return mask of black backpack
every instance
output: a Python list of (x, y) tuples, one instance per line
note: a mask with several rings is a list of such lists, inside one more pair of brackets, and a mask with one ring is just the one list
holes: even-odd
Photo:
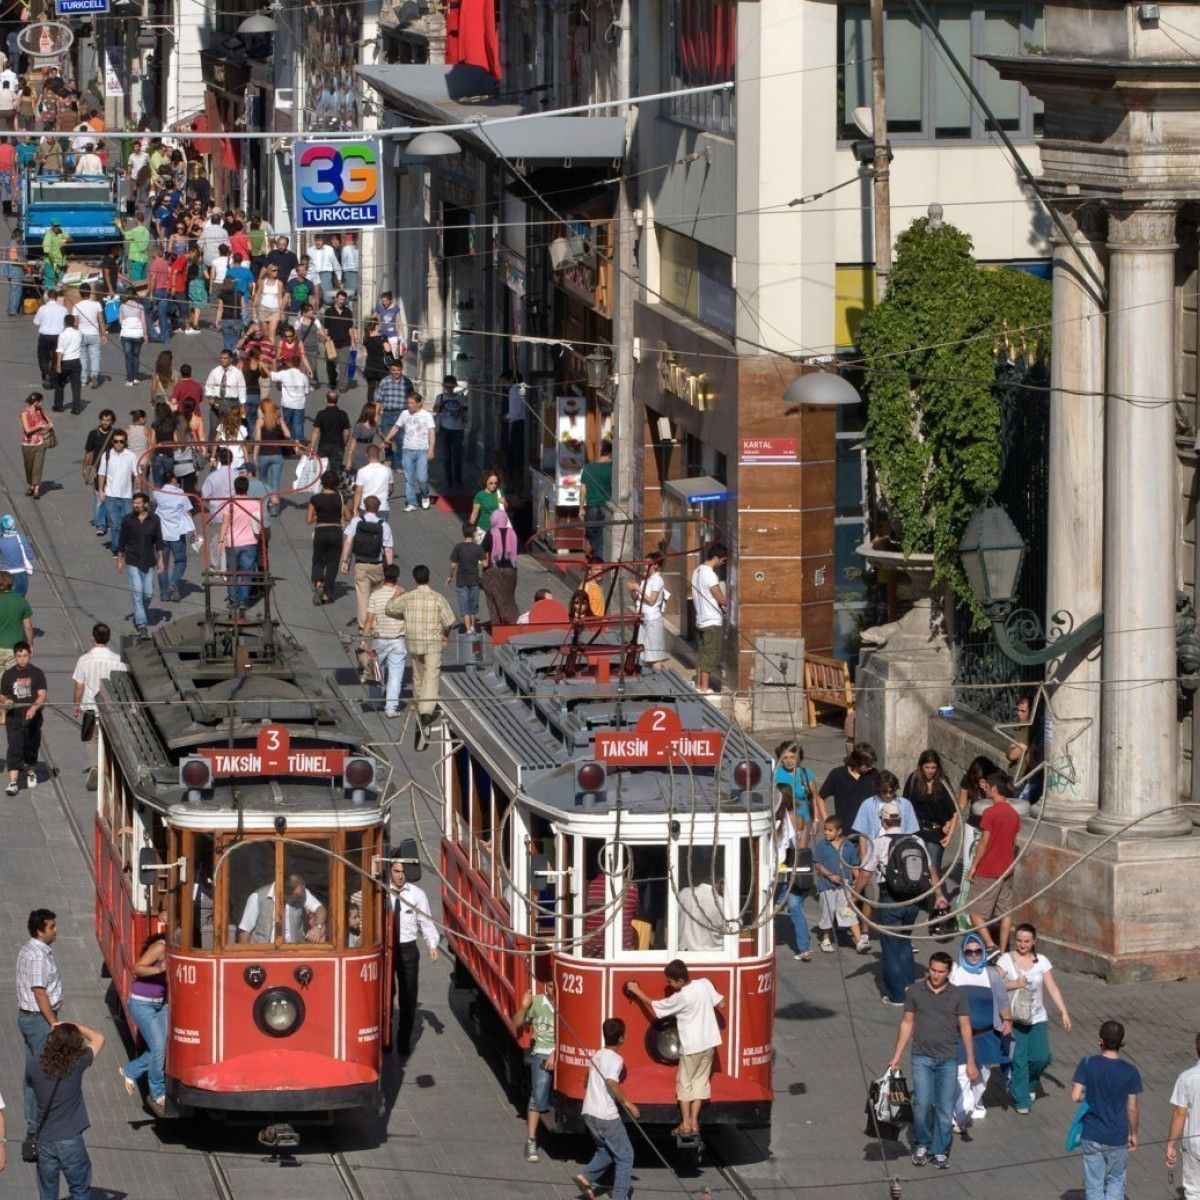
[(376, 563), (382, 560), (383, 540), (383, 521), (366, 522), (365, 518), (360, 518), (352, 540), (351, 549), (357, 561), (369, 563)]
[(891, 899), (895, 901), (912, 900), (929, 891), (932, 885), (932, 880), (928, 855), (922, 842), (916, 835), (908, 834), (892, 838), (884, 875), (884, 885)]

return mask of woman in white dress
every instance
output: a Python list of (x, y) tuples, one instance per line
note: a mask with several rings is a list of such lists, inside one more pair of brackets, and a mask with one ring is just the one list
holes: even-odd
[(637, 611), (641, 617), (639, 641), (643, 649), (642, 662), (649, 670), (657, 672), (662, 670), (667, 658), (663, 617), (666, 601), (670, 595), (665, 586), (661, 573), (665, 557), (659, 552), (652, 552), (647, 557), (647, 575), (643, 582), (631, 581), (628, 586)]

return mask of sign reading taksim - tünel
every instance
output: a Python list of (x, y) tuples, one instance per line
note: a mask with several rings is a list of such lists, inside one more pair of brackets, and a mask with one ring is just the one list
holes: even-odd
[(198, 754), (207, 759), (214, 776), (337, 776), (342, 773), (347, 755), (343, 748), (291, 748), (288, 730), (278, 724), (261, 727), (255, 747), (216, 747), (199, 749)]
[(596, 733), (594, 745), (596, 759), (612, 764), (630, 766), (670, 765), (714, 766), (720, 761), (724, 739), (723, 733), (715, 730), (684, 730), (678, 713), (669, 708), (653, 707), (642, 713), (633, 730)]

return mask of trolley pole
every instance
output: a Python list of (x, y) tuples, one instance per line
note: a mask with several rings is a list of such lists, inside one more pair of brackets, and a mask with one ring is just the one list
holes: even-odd
[(878, 302), (885, 297), (892, 264), (892, 246), (890, 212), (889, 150), (887, 134), (884, 20), (883, 0), (870, 0), (870, 13), (873, 93), (872, 111), (873, 163), (872, 175), (875, 276), (875, 297)]

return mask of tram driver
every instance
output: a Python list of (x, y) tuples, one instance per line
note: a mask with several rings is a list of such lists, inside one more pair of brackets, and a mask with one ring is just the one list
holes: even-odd
[[(285, 877), (286, 898), (282, 918), (282, 936), (285, 943), (326, 941), (326, 908), (307, 887), (304, 878), (293, 872)], [(249, 896), (239, 925), (237, 939), (239, 943), (269, 943), (273, 941), (278, 920), (275, 902), (275, 883), (257, 889)]]

